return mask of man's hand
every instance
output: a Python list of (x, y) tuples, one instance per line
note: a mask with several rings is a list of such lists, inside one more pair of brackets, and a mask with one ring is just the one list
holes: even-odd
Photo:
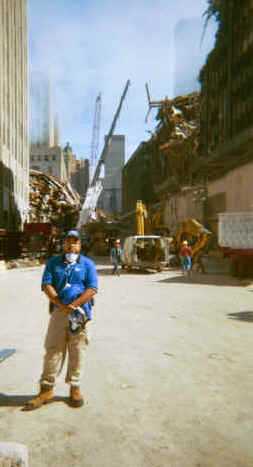
[(61, 304), (59, 307), (59, 310), (67, 315), (68, 315), (73, 311), (75, 310), (75, 307), (70, 304), (68, 305)]

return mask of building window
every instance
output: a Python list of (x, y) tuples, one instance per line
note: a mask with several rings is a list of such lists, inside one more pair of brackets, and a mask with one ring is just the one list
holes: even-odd
[(48, 161), (48, 155), (45, 155), (44, 158), (45, 161)]

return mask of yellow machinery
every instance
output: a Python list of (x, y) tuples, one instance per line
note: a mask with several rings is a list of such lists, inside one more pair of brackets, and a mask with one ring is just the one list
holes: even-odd
[(161, 271), (164, 266), (168, 264), (169, 250), (168, 240), (157, 235), (149, 235), (149, 222), (147, 209), (144, 203), (139, 199), (136, 204), (136, 209), (135, 213), (136, 219), (136, 235), (130, 236), (125, 239), (123, 250), (122, 263), (127, 269), (135, 268), (144, 269), (149, 269)]
[(190, 240), (190, 244), (193, 240), (194, 242), (193, 246), (192, 244), (193, 260), (201, 255), (202, 251), (206, 246), (212, 233), (208, 230), (201, 224), (195, 219), (189, 218), (182, 222), (175, 236), (176, 246), (179, 251), (183, 240)]
[(147, 210), (145, 204), (140, 200), (138, 200), (136, 204), (136, 234), (139, 235), (144, 236), (145, 234), (145, 220), (147, 217)]
[(136, 218), (136, 235), (152, 235), (156, 233), (160, 226), (161, 228), (161, 220), (162, 214), (160, 209), (158, 209), (152, 214), (148, 211), (146, 205), (140, 200), (139, 199), (136, 203), (136, 212), (135, 210)]

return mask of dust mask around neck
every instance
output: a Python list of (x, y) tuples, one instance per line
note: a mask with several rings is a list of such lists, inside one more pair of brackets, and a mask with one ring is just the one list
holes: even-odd
[(65, 254), (66, 260), (70, 263), (75, 263), (77, 260), (79, 256), (79, 254), (73, 253), (67, 253)]

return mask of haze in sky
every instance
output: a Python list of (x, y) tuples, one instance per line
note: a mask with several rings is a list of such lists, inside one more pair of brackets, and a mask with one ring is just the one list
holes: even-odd
[(149, 131), (154, 130), (156, 113), (154, 109), (146, 125), (147, 102), (145, 83), (149, 84), (152, 99), (159, 100), (166, 96), (173, 97), (179, 88), (182, 93), (198, 89), (197, 75), (214, 43), (216, 25), (210, 21), (202, 44), (201, 40), (204, 24), (203, 14), (207, 6), (207, 0), (137, 0), (42, 0), (29, 0), (30, 58), (30, 71), (42, 71), (50, 76), (54, 97), (54, 106), (59, 116), (61, 141), (63, 146), (68, 140), (79, 157), (89, 157), (96, 96), (102, 92), (102, 114), (100, 144), (102, 150), (104, 136), (109, 130), (114, 114), (127, 79), (132, 80), (115, 133), (126, 135), (127, 148), (127, 158), (131, 155), (140, 142), (150, 137)]

